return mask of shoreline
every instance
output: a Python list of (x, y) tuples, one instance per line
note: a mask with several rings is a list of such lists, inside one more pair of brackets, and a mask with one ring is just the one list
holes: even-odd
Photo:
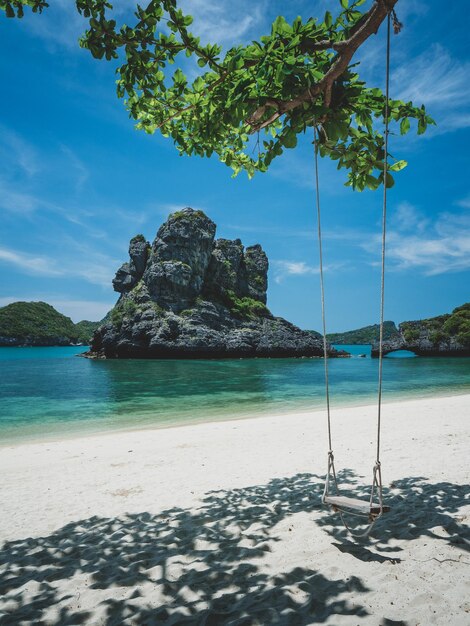
[[(68, 434), (64, 433), (32, 437), (20, 437), (16, 440), (0, 441), (0, 452), (7, 448), (16, 448), (27, 445), (44, 444), (86, 439), (96, 437), (106, 437), (121, 434), (138, 432), (139, 433), (176, 429), (207, 424), (219, 424), (276, 418), (285, 418), (291, 416), (315, 414), (327, 411), (325, 406), (309, 408), (295, 408), (272, 412), (273, 407), (269, 407), (255, 414), (250, 413), (249, 409), (247, 414), (237, 415), (221, 415), (215, 416), (211, 419), (196, 419), (189, 421), (172, 421), (164, 422), (159, 426), (157, 422), (152, 426), (147, 425), (123, 426), (119, 428), (90, 430), (86, 433), (79, 434), (78, 429)], [(423, 400), (449, 398), (467, 396), (470, 407), (470, 390), (464, 390), (460, 393), (456, 392), (443, 393), (415, 396), (409, 396), (401, 399), (391, 398), (382, 398), (382, 406), (386, 406), (411, 402), (419, 402)], [(334, 397), (330, 400), (332, 414), (336, 411), (351, 409), (366, 409), (377, 406), (377, 401), (364, 402), (359, 399), (357, 403), (351, 402), (341, 403), (335, 406)]]
[[(248, 615), (262, 624), (274, 623), (273, 616), (285, 616), (284, 623), (322, 623), (332, 626), (372, 626), (389, 623), (467, 626), (470, 607), (467, 588), (469, 531), (468, 409), (470, 394), (420, 399), (383, 404), (381, 457), (385, 503), (392, 509), (376, 524), (369, 539), (358, 542), (346, 534), (340, 520), (321, 503), (328, 451), (326, 420), (313, 419), (317, 411), (250, 419), (185, 425), (181, 427), (116, 433), (2, 448), (0, 458), (2, 515), (0, 519), (0, 560), (2, 564), (0, 612), (10, 623), (84, 623), (96, 625), (178, 622), (189, 616), (196, 623), (235, 623)], [(370, 406), (336, 409), (332, 414), (333, 444), (341, 489), (367, 499), (375, 456), (376, 411)]]

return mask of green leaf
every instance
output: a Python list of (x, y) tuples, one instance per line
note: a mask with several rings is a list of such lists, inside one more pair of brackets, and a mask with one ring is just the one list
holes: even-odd
[(278, 16), (274, 22), (273, 21), (272, 30), (273, 34), (287, 35), (292, 33), (292, 28), (287, 22), (283, 16)]
[(297, 144), (297, 135), (295, 131), (291, 129), (290, 129), (284, 137), (282, 142), (285, 147), (288, 148), (295, 148)]
[(381, 182), (380, 179), (368, 174), (366, 176), (366, 183), (368, 188), (372, 190), (376, 190), (380, 185)]
[(195, 81), (193, 83), (193, 88), (195, 92), (199, 93), (203, 91), (205, 86), (205, 82), (203, 78), (201, 77), (197, 77)]
[(405, 117), (406, 118), (403, 118), (400, 124), (400, 133), (403, 135), (407, 133), (409, 131), (410, 127), (410, 123), (409, 118)]
[(328, 29), (330, 29), (332, 25), (332, 21), (333, 22), (331, 13), (328, 10), (325, 14), (324, 21), (325, 24)]
[(423, 134), (426, 130), (427, 126), (427, 122), (425, 118), (421, 117), (418, 121), (418, 135), (419, 135)]
[(349, 0), (340, 0), (341, 4), (341, 6), (344, 8), (342, 9), (347, 9), (349, 5)]
[(187, 81), (186, 77), (179, 67), (175, 72), (173, 78), (175, 85), (185, 85)]
[[(389, 188), (393, 187), (394, 185), (394, 180), (392, 175), (388, 172), (387, 171), (386, 180), (386, 187)], [(383, 172), (382, 172), (379, 178), (382, 183), (383, 181)]]
[(399, 160), (392, 165), (387, 169), (390, 171), (397, 172), (402, 170), (403, 169), (408, 165), (407, 161), (403, 160)]

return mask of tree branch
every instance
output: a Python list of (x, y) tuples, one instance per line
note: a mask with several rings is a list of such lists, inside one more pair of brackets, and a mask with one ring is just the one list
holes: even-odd
[[(346, 70), (355, 52), (372, 34), (376, 34), (382, 22), (393, 9), (398, 0), (375, 0), (374, 4), (359, 23), (348, 40), (334, 44), (330, 41), (322, 41), (312, 45), (316, 50), (331, 48), (337, 50), (337, 54), (334, 59), (330, 68), (323, 78), (313, 86), (291, 100), (286, 101), (280, 100), (269, 100), (254, 111), (247, 121), (251, 134), (268, 126), (285, 114), (309, 101), (314, 99), (323, 93), (325, 106), (329, 107), (331, 100), (331, 93), (334, 81), (338, 79)], [(274, 108), (275, 112), (266, 119), (262, 119), (268, 108)]]

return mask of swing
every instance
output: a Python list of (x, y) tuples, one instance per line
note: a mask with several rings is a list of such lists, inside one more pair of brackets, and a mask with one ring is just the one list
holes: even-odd
[[(328, 454), (328, 465), (322, 501), (334, 511), (339, 514), (346, 529), (354, 536), (359, 537), (368, 535), (376, 521), (385, 513), (391, 509), (383, 503), (380, 449), (382, 386), (384, 298), (386, 222), (387, 204), (387, 189), (386, 184), (388, 165), (389, 105), (390, 45), (390, 30), (391, 16), (389, 12), (387, 20), (386, 81), (384, 125), (384, 157), (383, 180), (384, 184), (382, 222), (381, 283), (379, 349), (377, 436), (376, 461), (373, 468), (372, 485), (369, 499), (361, 499), (342, 495), (338, 483), (335, 467), (332, 443), (328, 367), (323, 269), (323, 258), (318, 166), (318, 136), (316, 124), (314, 122), (314, 150), (317, 221), (318, 228), (319, 264), (323, 334), (324, 367), (329, 449)], [(369, 523), (367, 527), (362, 533), (357, 533), (349, 527), (344, 515), (351, 515), (362, 518)], [(334, 491), (332, 495), (330, 488), (332, 482)]]

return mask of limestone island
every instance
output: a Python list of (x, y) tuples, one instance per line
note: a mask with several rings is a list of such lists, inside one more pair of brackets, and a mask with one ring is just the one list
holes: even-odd
[[(131, 239), (129, 247), (129, 261), (123, 264), (113, 280), (113, 287), (121, 296), (105, 322), (95, 331), (89, 352), (84, 355), (90, 358), (229, 358), (252, 357), (319, 357), (323, 355), (322, 339), (317, 334), (301, 329), (282, 318), (273, 316), (266, 306), (268, 261), (267, 255), (259, 244), (244, 248), (240, 240), (215, 239), (216, 224), (201, 211), (187, 208), (172, 214), (160, 228), (152, 245), (141, 234)], [(340, 352), (328, 346), (330, 356), (350, 356), (344, 352)]]
[[(404, 322), (398, 325), (398, 332), (383, 343), (383, 354), (385, 355), (395, 351), (404, 350), (412, 352), (419, 356), (470, 357), (470, 303), (468, 302), (456, 308), (449, 314), (444, 314), (428, 319)], [(373, 342), (371, 354), (374, 358), (379, 355), (379, 347), (378, 342)]]

